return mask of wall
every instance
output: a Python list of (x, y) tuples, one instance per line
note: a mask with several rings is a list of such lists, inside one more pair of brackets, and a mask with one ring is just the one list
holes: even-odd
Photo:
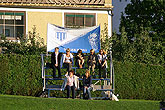
[[(108, 24), (108, 14), (104, 14), (98, 13), (97, 16), (97, 25), (100, 25), (101, 27), (101, 31), (104, 30), (105, 27), (105, 23)], [(111, 25), (111, 21), (110, 24), (108, 25)], [(102, 37), (102, 32), (101, 35)]]
[[(28, 27), (28, 31), (32, 31), (33, 26), (35, 25), (37, 30), (37, 34), (38, 32), (39, 34), (43, 39), (44, 37), (44, 42), (46, 45), (47, 37), (47, 23), (50, 23), (55, 24), (61, 26), (63, 25), (62, 20), (63, 19), (62, 12), (29, 12), (31, 11), (27, 12)], [(105, 23), (108, 24), (108, 14), (106, 14), (98, 13), (96, 17), (98, 18), (96, 18), (97, 22), (96, 20), (97, 25), (100, 25), (101, 26), (101, 30), (104, 30), (105, 25), (104, 25)]]
[(55, 24), (61, 26), (62, 26), (62, 13), (60, 12), (27, 12), (28, 17), (27, 21), (28, 19), (28, 31), (32, 31), (33, 26), (35, 25), (37, 30), (37, 33), (39, 33), (40, 37), (44, 38), (44, 42), (46, 45), (47, 37), (47, 24), (50, 23)]

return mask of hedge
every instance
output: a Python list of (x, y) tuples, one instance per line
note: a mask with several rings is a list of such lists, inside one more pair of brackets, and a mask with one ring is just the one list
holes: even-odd
[[(165, 94), (164, 96), (165, 91), (164, 76), (164, 67), (162, 66), (146, 65), (137, 63), (125, 62), (115, 62), (114, 60), (115, 76), (115, 94), (119, 93), (119, 98), (126, 99), (145, 99), (158, 100), (165, 99)], [(38, 96), (41, 94), (42, 90), (41, 66), (41, 57), (36, 55), (30, 55), (22, 56), (24, 55), (6, 54), (0, 54), (0, 94), (10, 94), (19, 95), (34, 96)], [(58, 92), (58, 95), (63, 96), (62, 92)]]
[(129, 99), (143, 99), (158, 100), (165, 99), (165, 79), (164, 75), (165, 71), (163, 66), (149, 65), (136, 63), (128, 62), (114, 62), (115, 74), (115, 93), (118, 93), (120, 96), (120, 98)]
[(7, 55), (4, 54), (0, 55), (0, 88), (1, 86), (0, 93), (3, 94), (8, 94), (21, 95), (34, 96), (38, 96), (36, 95), (40, 93), (38, 92), (42, 92), (42, 88), (41, 69), (41, 57), (39, 56), (32, 55), (27, 56), (19, 55)]

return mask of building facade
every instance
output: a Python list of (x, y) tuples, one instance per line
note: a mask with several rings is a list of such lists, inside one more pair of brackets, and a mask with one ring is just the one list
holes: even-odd
[(76, 28), (89, 27), (99, 25), (101, 26), (101, 30), (104, 30), (105, 26), (105, 24), (107, 24), (108, 30), (108, 35), (111, 36), (112, 34), (112, 8), (113, 8), (111, 0), (0, 0), (0, 37), (4, 36), (8, 39), (17, 39), (15, 38), (21, 36), (25, 36), (27, 35), (30, 30), (31, 32), (34, 25), (36, 28), (36, 32), (39, 33), (40, 37), (45, 39), (44, 40), (45, 45), (46, 44), (47, 38), (47, 24), (49, 23), (64, 27), (72, 28)]

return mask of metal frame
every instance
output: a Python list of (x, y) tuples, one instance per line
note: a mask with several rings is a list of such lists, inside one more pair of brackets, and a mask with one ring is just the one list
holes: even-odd
[[(115, 86), (114, 82), (115, 84), (114, 79), (114, 69), (112, 61), (112, 52), (110, 52), (110, 78), (100, 79), (91, 79), (97, 81), (94, 85), (93, 83), (93, 91), (109, 91), (112, 93), (110, 94), (109, 95), (110, 97), (113, 92), (114, 93)], [(46, 56), (50, 56), (50, 54), (41, 54), (41, 60), (42, 64), (41, 66), (42, 70), (41, 73), (43, 81), (43, 91), (46, 91), (47, 89), (48, 93), (48, 98), (50, 98), (50, 91), (53, 90), (58, 90), (63, 91), (64, 89), (63, 90), (62, 86), (58, 88), (47, 88), (47, 81), (50, 80), (64, 80), (64, 78), (54, 78), (56, 79), (52, 78), (49, 78), (45, 77), (50, 75), (46, 75), (46, 71), (44, 70), (48, 69), (50, 69), (44, 66), (45, 65), (44, 58)], [(95, 89), (94, 86), (98, 83), (100, 82), (100, 85), (101, 89)], [(105, 86), (108, 85), (110, 86), (111, 84), (112, 89), (105, 89), (101, 87)], [(75, 70), (75, 72), (76, 74), (76, 70), (79, 68), (75, 67), (73, 67), (71, 68)], [(106, 97), (102, 97), (100, 98), (98, 97), (93, 99), (99, 99), (97, 98), (101, 99), (103, 99)], [(101, 81), (104, 81), (104, 85), (101, 85)], [(82, 80), (82, 78), (79, 78), (79, 80)]]

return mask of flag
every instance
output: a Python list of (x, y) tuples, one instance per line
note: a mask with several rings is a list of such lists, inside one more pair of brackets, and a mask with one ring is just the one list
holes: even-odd
[(67, 48), (70, 48), (71, 52), (74, 53), (76, 53), (80, 48), (83, 52), (84, 53), (89, 53), (91, 48), (95, 50), (95, 52), (99, 52), (100, 46), (100, 26), (89, 27), (80, 29), (74, 29), (66, 28), (54, 25), (55, 24), (49, 24), (48, 22), (47, 33), (47, 52), (53, 52), (55, 47), (59, 47), (59, 51), (61, 52), (65, 52)]

